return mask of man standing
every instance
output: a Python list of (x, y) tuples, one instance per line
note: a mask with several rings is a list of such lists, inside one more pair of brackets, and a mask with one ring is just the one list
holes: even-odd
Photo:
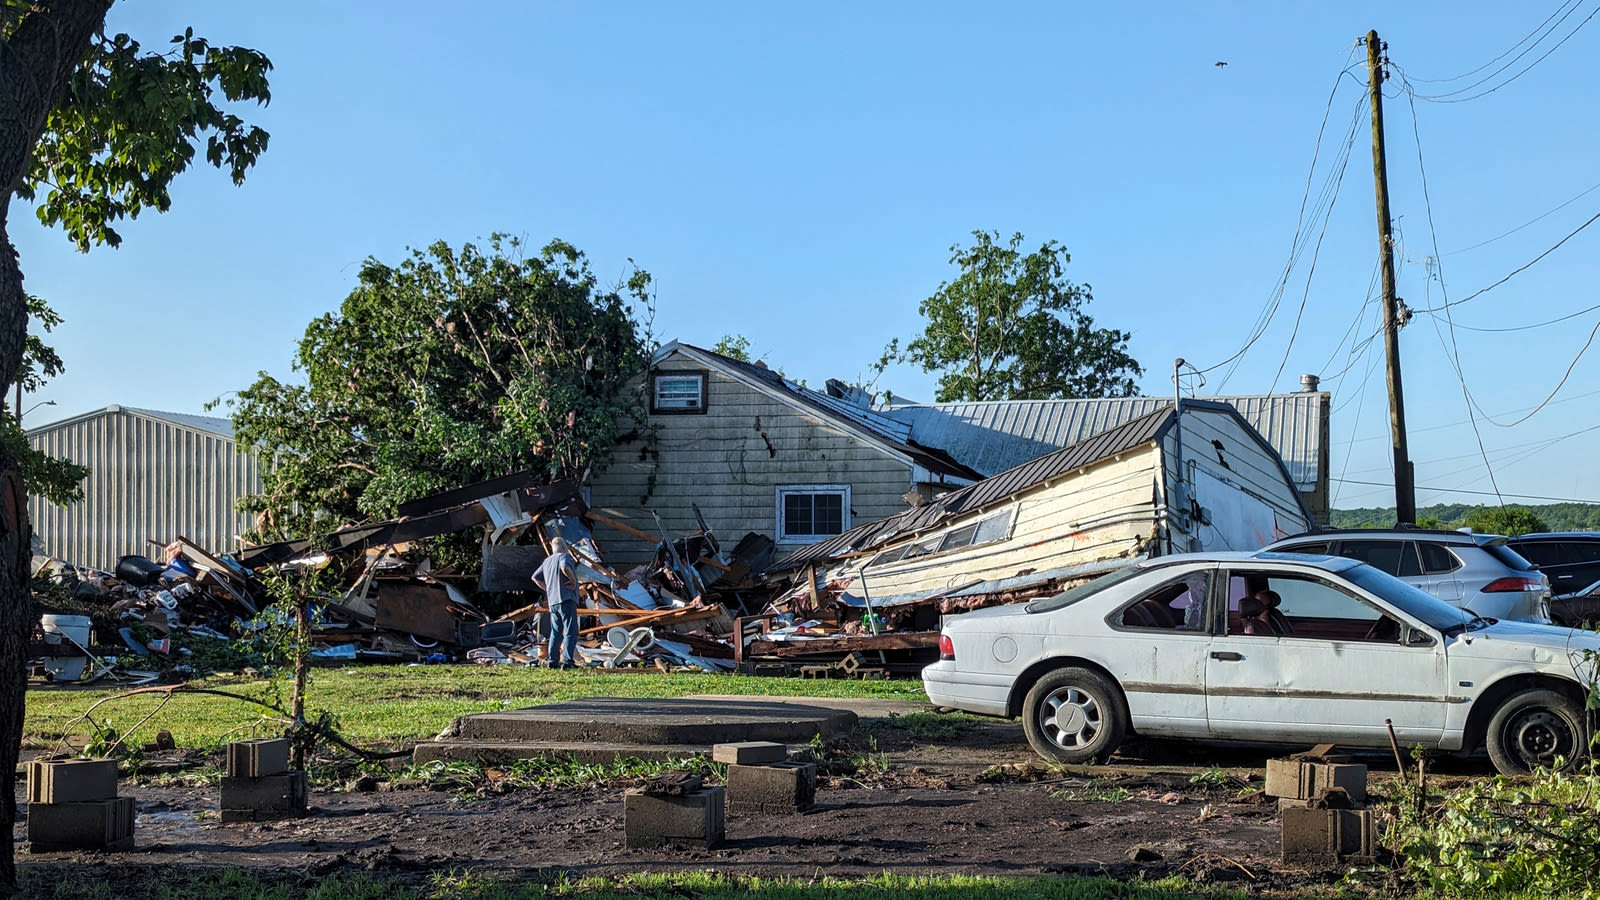
[(578, 600), (575, 564), (564, 539), (556, 537), (551, 540), (551, 552), (532, 577), (533, 582), (545, 591), (550, 612), (551, 630), (546, 657), (548, 668), (576, 668), (578, 633), (577, 604)]

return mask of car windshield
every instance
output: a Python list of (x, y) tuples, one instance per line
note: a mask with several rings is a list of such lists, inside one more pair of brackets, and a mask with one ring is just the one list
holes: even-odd
[(1137, 566), (1130, 565), (1084, 583), (1054, 596), (1029, 603), (1025, 608), (1030, 613), (1050, 612), (1066, 607), (1102, 590), (1128, 579), (1145, 571)]
[(1344, 578), (1388, 602), (1404, 612), (1432, 627), (1444, 631), (1454, 628), (1469, 627), (1475, 619), (1473, 615), (1439, 599), (1395, 577), (1365, 564), (1354, 566), (1339, 573)]

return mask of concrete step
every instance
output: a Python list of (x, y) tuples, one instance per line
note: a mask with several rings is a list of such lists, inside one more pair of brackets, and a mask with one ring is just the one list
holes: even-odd
[(592, 742), (629, 745), (706, 745), (744, 741), (805, 742), (819, 734), (825, 737), (851, 729), (859, 719), (849, 710), (792, 702), (778, 702), (760, 697), (648, 699), (596, 697), (562, 702), (520, 710), (472, 715), (457, 719), (444, 737), (467, 741), (587, 743)]
[(600, 742), (496, 741), (465, 739), (445, 739), (419, 743), (414, 750), (413, 762), (419, 764), (437, 761), (479, 761), (492, 765), (504, 765), (517, 760), (530, 759), (545, 755), (559, 755), (584, 764), (609, 764), (620, 758), (632, 757), (651, 762), (690, 757), (710, 757), (712, 746), (686, 744), (664, 745)]

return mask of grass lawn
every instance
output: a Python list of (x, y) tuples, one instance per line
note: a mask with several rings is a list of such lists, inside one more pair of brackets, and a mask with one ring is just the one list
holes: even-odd
[[(326, 711), (334, 715), (340, 735), (364, 745), (394, 745), (433, 737), (459, 715), (518, 708), (589, 696), (670, 698), (694, 694), (717, 694), (926, 700), (919, 681), (848, 681), (679, 673), (605, 673), (597, 671), (549, 671), (525, 666), (385, 666), (313, 670), (307, 702), (308, 718)], [(158, 708), (164, 695), (138, 695), (105, 703), (94, 712), (95, 721), (120, 733), (138, 726), (131, 743), (150, 742), (157, 730), (168, 729), (179, 746), (212, 749), (229, 740), (281, 732), (283, 725), (262, 707), (223, 697), (178, 693), (145, 724), (138, 724)], [(23, 747), (48, 748), (69, 732), (86, 735), (92, 731), (85, 722), (71, 723), (98, 701), (127, 690), (117, 685), (82, 688), (39, 688), (28, 691)], [(287, 680), (257, 681), (228, 675), (194, 681), (191, 685), (243, 694), (287, 707), (291, 687)]]

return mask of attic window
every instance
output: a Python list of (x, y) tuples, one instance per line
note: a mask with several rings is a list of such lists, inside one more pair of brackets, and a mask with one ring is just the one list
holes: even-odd
[(659, 372), (654, 375), (650, 410), (652, 414), (696, 414), (706, 412), (706, 389), (707, 377), (705, 372)]
[(850, 530), (850, 485), (795, 485), (777, 487), (777, 542), (782, 543), (812, 543)]

